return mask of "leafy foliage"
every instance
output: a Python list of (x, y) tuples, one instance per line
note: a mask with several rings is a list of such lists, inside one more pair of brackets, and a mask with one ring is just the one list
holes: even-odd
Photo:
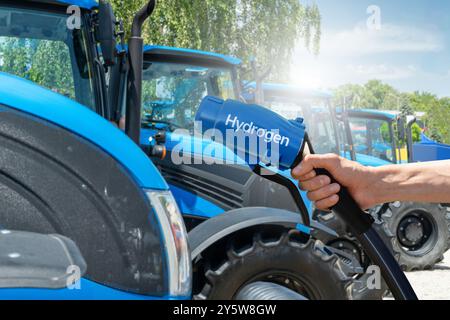
[(2, 38), (0, 42), (0, 52), (2, 60), (0, 71), (12, 74), (32, 81), (66, 96), (74, 99), (74, 87), (72, 71), (70, 65), (70, 58), (68, 48), (64, 42), (58, 41), (54, 41), (12, 38)]
[(335, 90), (335, 103), (342, 106), (349, 108), (355, 107), (371, 109), (394, 110), (400, 110), (401, 106), (404, 101), (404, 97), (396, 90), (392, 87), (377, 80), (372, 80), (364, 85), (360, 85), (350, 84), (342, 86)]
[[(253, 57), (257, 57), (260, 64), (265, 66), (272, 65), (272, 79), (282, 79), (288, 70), (290, 59), (298, 38), (303, 37), (306, 46), (317, 54), (319, 50), (321, 18), (317, 5), (304, 6), (297, 0), (158, 0), (156, 9), (144, 30), (145, 43), (181, 47), (209, 51), (237, 56), (247, 64)], [(126, 0), (111, 0), (117, 16), (124, 21), (125, 30), (130, 30), (133, 14), (144, 4), (145, 0), (130, 1)]]

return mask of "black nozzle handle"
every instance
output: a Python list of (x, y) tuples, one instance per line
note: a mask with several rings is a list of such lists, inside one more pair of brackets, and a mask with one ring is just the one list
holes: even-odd
[(132, 25), (131, 33), (131, 37), (141, 37), (142, 31), (142, 27), (147, 18), (150, 17), (154, 10), (156, 5), (156, 0), (150, 0), (147, 4), (138, 11), (134, 17)]
[[(337, 213), (352, 230), (356, 235), (361, 235), (367, 232), (372, 226), (374, 220), (371, 215), (361, 209), (349, 192), (346, 188), (341, 185), (341, 188), (338, 194), (339, 198), (339, 202), (333, 207), (331, 209)], [(327, 176), (331, 179), (332, 183), (336, 183), (340, 184), (327, 170), (323, 169), (315, 169), (317, 175), (322, 175)]]

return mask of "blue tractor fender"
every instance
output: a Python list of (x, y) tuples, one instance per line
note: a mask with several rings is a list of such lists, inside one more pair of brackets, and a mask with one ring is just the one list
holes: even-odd
[(195, 260), (199, 255), (218, 241), (238, 232), (241, 232), (251, 227), (266, 225), (277, 225), (292, 229), (296, 229), (309, 236), (314, 229), (337, 236), (337, 234), (332, 230), (315, 222), (312, 222), (310, 228), (302, 224), (300, 216), (296, 213), (284, 210), (271, 208), (253, 207), (255, 208), (243, 208), (229, 211), (207, 220), (191, 231), (188, 236), (192, 259)]

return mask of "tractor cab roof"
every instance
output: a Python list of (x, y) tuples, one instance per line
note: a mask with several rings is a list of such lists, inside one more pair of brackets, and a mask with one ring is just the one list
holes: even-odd
[(240, 59), (233, 57), (215, 53), (190, 49), (161, 46), (151, 46), (149, 45), (144, 47), (144, 51), (145, 59), (150, 59), (151, 61), (181, 63), (189, 63), (210, 66), (216, 66), (232, 68), (238, 66), (243, 62)]
[(400, 112), (396, 111), (387, 111), (368, 109), (348, 109), (347, 113), (349, 117), (364, 118), (380, 120), (387, 121), (392, 122), (390, 121), (395, 121), (398, 117)]

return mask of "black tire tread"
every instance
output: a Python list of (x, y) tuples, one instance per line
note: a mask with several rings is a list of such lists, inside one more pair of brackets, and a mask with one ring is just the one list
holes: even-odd
[[(328, 252), (325, 245), (319, 241), (311, 239), (304, 243), (300, 243), (296, 241), (291, 241), (290, 234), (296, 231), (291, 231), (282, 233), (277, 241), (273, 241), (269, 243), (262, 241), (260, 236), (257, 232), (253, 238), (253, 245), (245, 250), (237, 252), (232, 248), (228, 249), (227, 254), (228, 260), (215, 269), (207, 269), (204, 276), (207, 280), (200, 293), (193, 297), (197, 300), (219, 300), (231, 298), (217, 292), (221, 289), (216, 287), (227, 281), (223, 277), (230, 273), (239, 261), (241, 262), (260, 252), (265, 252), (268, 262), (271, 261), (270, 257), (267, 253), (278, 251), (283, 245), (297, 250), (298, 254), (304, 255), (308, 255), (314, 263), (320, 264), (329, 274), (334, 281), (333, 285), (335, 288), (334, 292), (322, 297), (323, 299), (350, 300), (354, 300), (354, 283), (353, 278), (347, 275), (344, 270), (343, 262), (334, 254)], [(296, 261), (293, 257), (291, 261)], [(242, 282), (241, 286), (246, 285)]]
[(409, 259), (405, 259), (408, 254), (402, 250), (396, 232), (396, 227), (393, 231), (394, 226), (392, 224), (393, 218), (396, 212), (400, 212), (409, 206), (415, 205), (414, 203), (408, 202), (402, 202), (398, 208), (392, 204), (388, 204), (379, 208), (378, 206), (379, 212), (373, 211), (371, 213), (375, 220), (374, 226), (390, 249), (403, 270), (409, 272), (413, 271), (428, 270), (432, 269), (436, 264), (442, 261), (444, 253), (450, 249), (450, 212), (448, 212), (446, 208), (438, 204), (433, 204), (437, 211), (433, 214), (443, 214), (446, 220), (446, 228), (447, 232), (445, 241), (446, 243), (444, 249), (429, 255), (429, 260), (417, 260), (413, 262)]

